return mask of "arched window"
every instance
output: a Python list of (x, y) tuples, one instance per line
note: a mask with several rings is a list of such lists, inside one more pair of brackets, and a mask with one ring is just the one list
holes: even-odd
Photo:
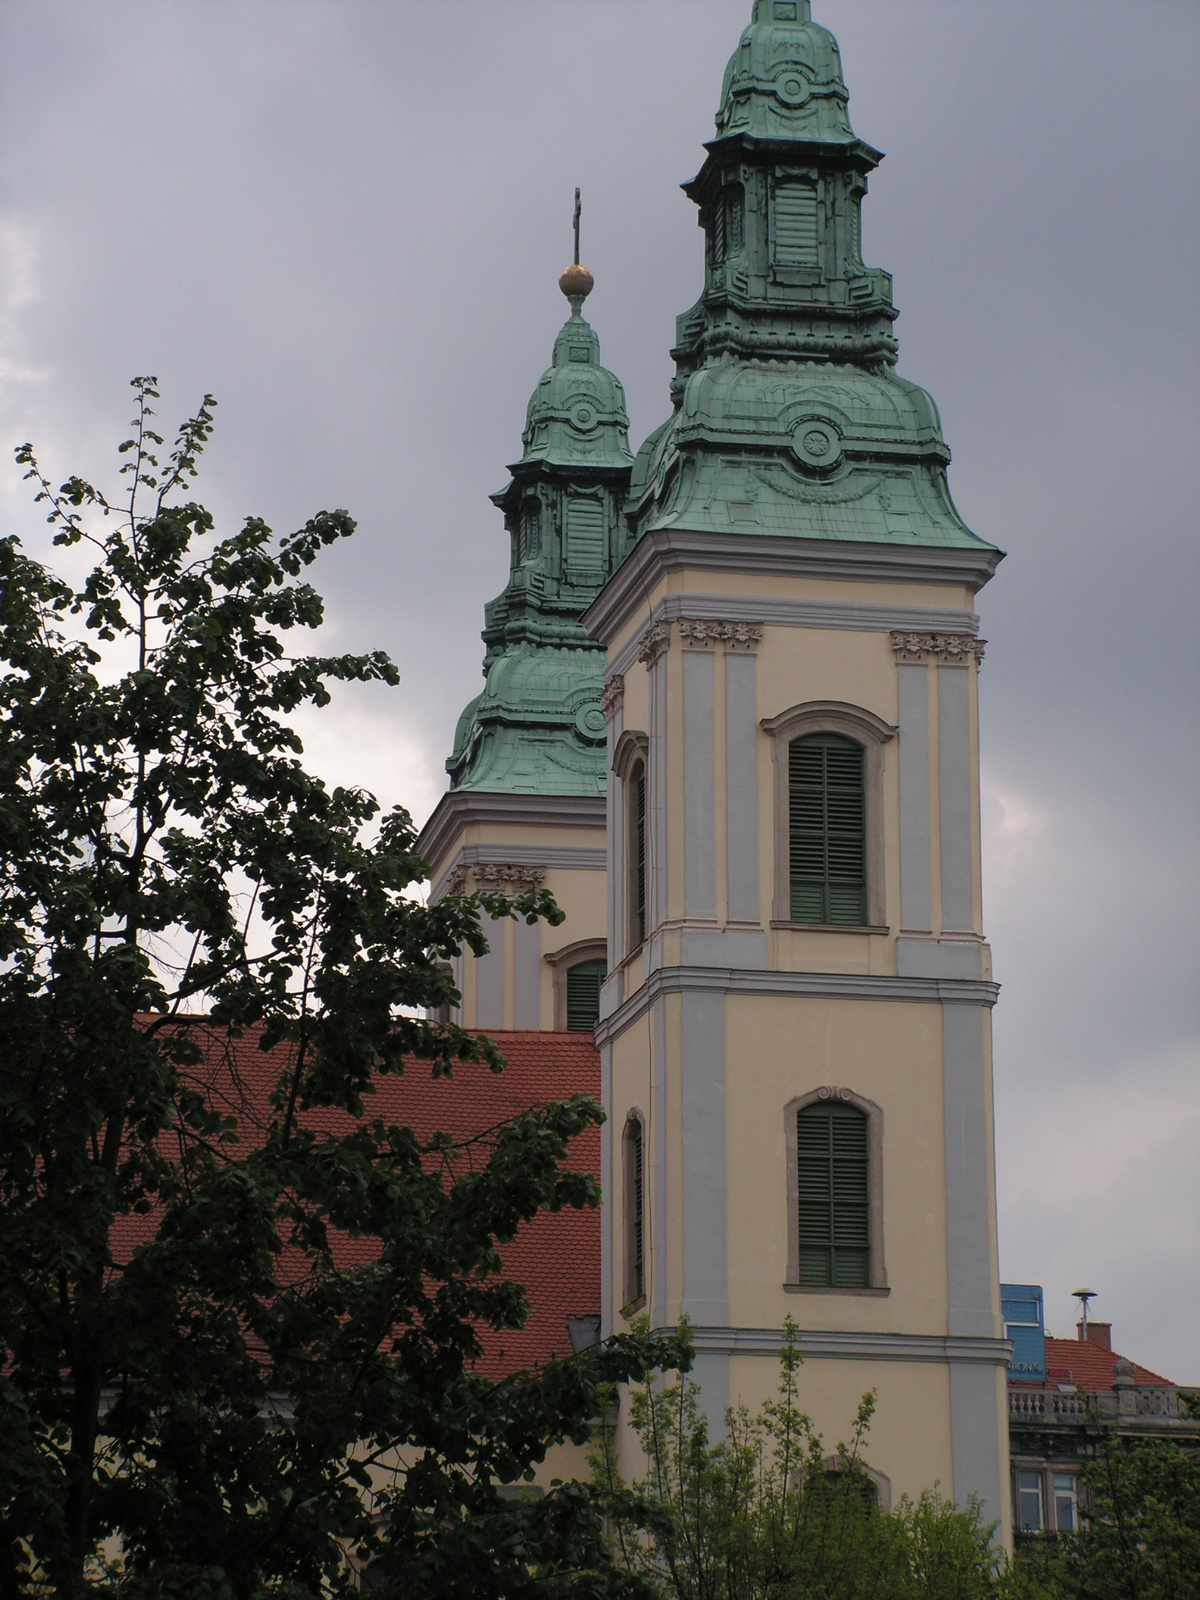
[(580, 962), (568, 968), (566, 974), (566, 1027), (568, 1031), (592, 1032), (599, 1017), (600, 991), (606, 972), (606, 962), (600, 958)]
[(843, 702), (813, 701), (792, 707), (760, 723), (772, 740), (776, 826), (774, 920), (787, 926), (887, 930), (883, 808), (883, 749), (898, 731), (870, 710)]
[(646, 1283), (645, 1228), (645, 1171), (643, 1122), (639, 1113), (631, 1112), (627, 1121), (623, 1140), (625, 1212), (625, 1285), (625, 1308), (632, 1309), (644, 1302)]
[(801, 923), (862, 925), (867, 921), (865, 764), (863, 746), (837, 732), (803, 736), (790, 743), (788, 766), (790, 921)]
[(841, 1100), (831, 1098), (805, 1105), (796, 1114), (798, 1225), (798, 1284), (802, 1286), (867, 1287), (871, 1282), (871, 1200), (869, 1178), (868, 1117), (862, 1110)]

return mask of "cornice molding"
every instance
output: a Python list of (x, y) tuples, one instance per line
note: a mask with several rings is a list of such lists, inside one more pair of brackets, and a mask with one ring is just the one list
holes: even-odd
[(834, 540), (817, 540), (765, 534), (703, 532), (662, 527), (645, 534), (580, 619), (591, 634), (608, 645), (644, 603), (651, 587), (664, 573), (690, 569), (782, 576), (789, 575), (860, 581), (901, 580), (969, 587), (974, 593), (990, 580), (1004, 554), (992, 548), (909, 546)]
[(459, 869), (472, 869), (476, 864), (521, 866), (578, 871), (584, 870), (605, 871), (607, 866), (606, 848), (538, 845), (521, 845), (509, 843), (466, 845), (458, 850), (431, 887), (429, 901), (434, 904), (447, 892), (452, 878)]
[(613, 1041), (645, 1014), (657, 999), (670, 993), (711, 992), (759, 995), (801, 996), (924, 1003), (951, 1003), (993, 1006), (999, 994), (1000, 984), (981, 980), (709, 967), (679, 966), (657, 968), (632, 995), (597, 1024), (595, 1035), (597, 1047)]
[(729, 625), (780, 626), (870, 632), (899, 632), (922, 635), (932, 634), (974, 638), (980, 622), (976, 613), (958, 609), (867, 605), (838, 601), (804, 601), (772, 596), (668, 594), (656, 602), (645, 625), (612, 656), (609, 674), (622, 675), (636, 662), (647, 629), (661, 622), (710, 620)]
[[(983, 1336), (917, 1334), (879, 1332), (801, 1330), (795, 1336), (800, 1353), (807, 1358), (915, 1361), (925, 1363), (967, 1363), (991, 1366), (1006, 1365), (1011, 1357), (1012, 1343), (1007, 1339)], [(709, 1326), (693, 1326), (691, 1337), (697, 1352), (777, 1356), (785, 1341), (782, 1331), (773, 1329)], [(653, 1330), (660, 1335), (674, 1332), (671, 1328)]]
[[(436, 868), (453, 846), (457, 834), (470, 825), (489, 824), (537, 827), (606, 829), (607, 801), (605, 796), (515, 794), (467, 790), (452, 790), (443, 795), (418, 836), (417, 851), (431, 868)], [(513, 846), (501, 846), (509, 858), (516, 859)], [(539, 847), (538, 858), (545, 859), (547, 852)]]

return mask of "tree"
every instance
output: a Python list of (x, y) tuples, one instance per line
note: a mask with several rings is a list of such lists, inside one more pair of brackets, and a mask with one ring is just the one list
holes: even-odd
[[(28, 445), (17, 451), (60, 545), (93, 555), (77, 586), (26, 555), (15, 538), (0, 541), (0, 1182), (4, 1246), (0, 1256), (0, 1593), (232, 1596), (342, 1594), (353, 1586), (346, 1555), (376, 1564), (383, 1592), (442, 1596), (640, 1593), (611, 1563), (589, 1492), (566, 1486), (534, 1506), (499, 1499), (493, 1484), (520, 1478), (556, 1438), (584, 1438), (601, 1383), (642, 1375), (673, 1349), (644, 1335), (499, 1383), (474, 1370), (485, 1332), (522, 1324), (525, 1292), (501, 1276), (500, 1246), (539, 1210), (596, 1205), (595, 1182), (567, 1165), (570, 1140), (602, 1115), (584, 1096), (530, 1110), (497, 1128), (471, 1161), (447, 1139), (423, 1140), (367, 1111), (374, 1085), (416, 1060), (440, 1075), (469, 1060), (503, 1068), (495, 1043), (420, 1017), (457, 1000), (446, 963), (463, 948), (486, 950), (479, 914), (562, 920), (549, 896), (480, 894), (428, 907), (412, 895), (425, 874), (408, 814), (308, 774), (289, 714), (329, 703), (331, 682), (398, 681), (386, 655), (288, 655), (288, 635), (322, 623), (322, 600), (303, 576), (324, 548), (354, 531), (345, 511), (322, 512), (282, 539), (254, 516), (225, 536), (188, 492), (214, 421), (210, 395), (167, 452), (153, 425), (154, 378), (139, 378), (120, 503), (76, 476), (54, 490)], [(206, 1091), (210, 1064), (243, 1035), (281, 1065), (256, 1131)], [(338, 1241), (372, 1240), (368, 1261), (347, 1265)], [(373, 1464), (395, 1468), (380, 1493)]]
[[(974, 1502), (963, 1510), (944, 1500), (936, 1486), (886, 1512), (880, 1509), (862, 1457), (875, 1407), (874, 1393), (863, 1395), (848, 1438), (827, 1457), (824, 1441), (800, 1406), (800, 1356), (795, 1322), (785, 1321), (778, 1394), (753, 1414), (743, 1405), (726, 1412), (726, 1440), (710, 1445), (698, 1385), (681, 1376), (677, 1382), (646, 1384), (630, 1396), (630, 1414), (649, 1465), (647, 1478), (633, 1487), (659, 1514), (651, 1520), (640, 1510), (637, 1526), (627, 1525), (620, 1502), (612, 1511), (619, 1559), (628, 1570), (652, 1577), (669, 1600), (982, 1600), (996, 1591), (1000, 1563)], [(592, 1456), (599, 1490), (623, 1494), (610, 1432), (605, 1432)]]
[(1091, 1440), (1092, 1453), (1081, 1473), (1084, 1501), (1080, 1530), (1074, 1535), (1032, 1542), (1018, 1551), (1012, 1594), (1022, 1600), (1200, 1600), (1200, 1463), (1171, 1440), (1122, 1440), (1108, 1421), (1096, 1417)]

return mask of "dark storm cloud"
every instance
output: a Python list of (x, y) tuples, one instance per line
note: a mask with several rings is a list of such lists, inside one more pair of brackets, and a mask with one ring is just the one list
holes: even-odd
[[(124, 383), (136, 372), (158, 372), (170, 421), (211, 388), (221, 401), (206, 496), (226, 516), (255, 510), (282, 528), (324, 504), (350, 507), (361, 532), (325, 569), (333, 633), (355, 645), (385, 645), (403, 669), (399, 694), (349, 700), (309, 747), (324, 765), (425, 813), (438, 793), (455, 716), (479, 683), (481, 604), (501, 587), (507, 559), (498, 516), (486, 499), (518, 452), (524, 407), (565, 311), (554, 282), (568, 255), (571, 189), (584, 186), (584, 257), (598, 278), (589, 313), (627, 390), (637, 440), (665, 415), (674, 316), (696, 298), (702, 265), (693, 209), (676, 187), (699, 167), (726, 62), (750, 0), (470, 0), (430, 3), (28, 0), (3, 6), (0, 423), (6, 440), (38, 439), (53, 471), (104, 471), (125, 417)], [(1074, 1279), (1091, 1278), (1123, 1348), (1179, 1379), (1198, 1380), (1197, 1199), (1197, 366), (1195, 146), (1200, 10), (1181, 1), (817, 0), (817, 15), (840, 36), (857, 131), (889, 152), (865, 208), (864, 253), (895, 273), (902, 371), (934, 392), (956, 457), (950, 482), (967, 522), (1011, 553), (980, 602), (990, 649), (982, 680), (988, 920), (1004, 994), (995, 1019), (1003, 1274), (1046, 1283), (1052, 1320), (1065, 1331)], [(6, 525), (36, 540), (39, 525), (11, 471), (0, 483)]]

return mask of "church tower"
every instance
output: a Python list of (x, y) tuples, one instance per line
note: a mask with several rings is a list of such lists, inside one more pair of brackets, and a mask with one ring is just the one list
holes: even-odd
[(522, 459), (511, 467), (510, 483), (491, 497), (503, 514), (512, 558), (507, 586), (485, 609), (484, 691), (462, 711), (447, 768), (452, 783), (422, 831), (418, 847), (431, 869), (432, 898), (489, 886), (513, 893), (535, 885), (550, 889), (567, 918), (558, 928), (504, 920), (489, 924), (489, 954), (459, 958), (456, 975), (465, 1027), (592, 1030), (605, 963), (605, 714), (601, 707), (605, 651), (579, 621), (625, 553), (622, 510), (632, 467), (624, 393), (619, 380), (600, 364), (599, 339), (581, 311), (594, 279), (578, 260), (579, 198), (576, 193), (576, 259), (559, 280), (572, 312), (555, 340), (552, 362), (529, 399)]
[[(978, 1493), (987, 1519), (1009, 1528), (1005, 1372), (997, 1267), (989, 1012), (997, 996), (981, 919), (976, 680), (983, 651), (973, 602), (1002, 555), (966, 527), (949, 496), (946, 448), (934, 400), (897, 374), (891, 276), (863, 263), (860, 214), (869, 175), (883, 157), (853, 133), (836, 40), (810, 18), (808, 0), (758, 0), (725, 76), (714, 139), (688, 193), (706, 238), (704, 293), (678, 320), (671, 415), (637, 454), (626, 504), (629, 551), (583, 619), (608, 652), (608, 965), (598, 1028), (605, 1096), (604, 1333), (644, 1309), (659, 1330), (692, 1320), (705, 1407), (717, 1431), (728, 1403), (756, 1404), (775, 1389), (782, 1323), (790, 1313), (801, 1327), (803, 1401), (833, 1448), (867, 1388), (879, 1393), (867, 1458), (883, 1500), (939, 1482), (961, 1503)], [(484, 725), (473, 708), (461, 747)]]

